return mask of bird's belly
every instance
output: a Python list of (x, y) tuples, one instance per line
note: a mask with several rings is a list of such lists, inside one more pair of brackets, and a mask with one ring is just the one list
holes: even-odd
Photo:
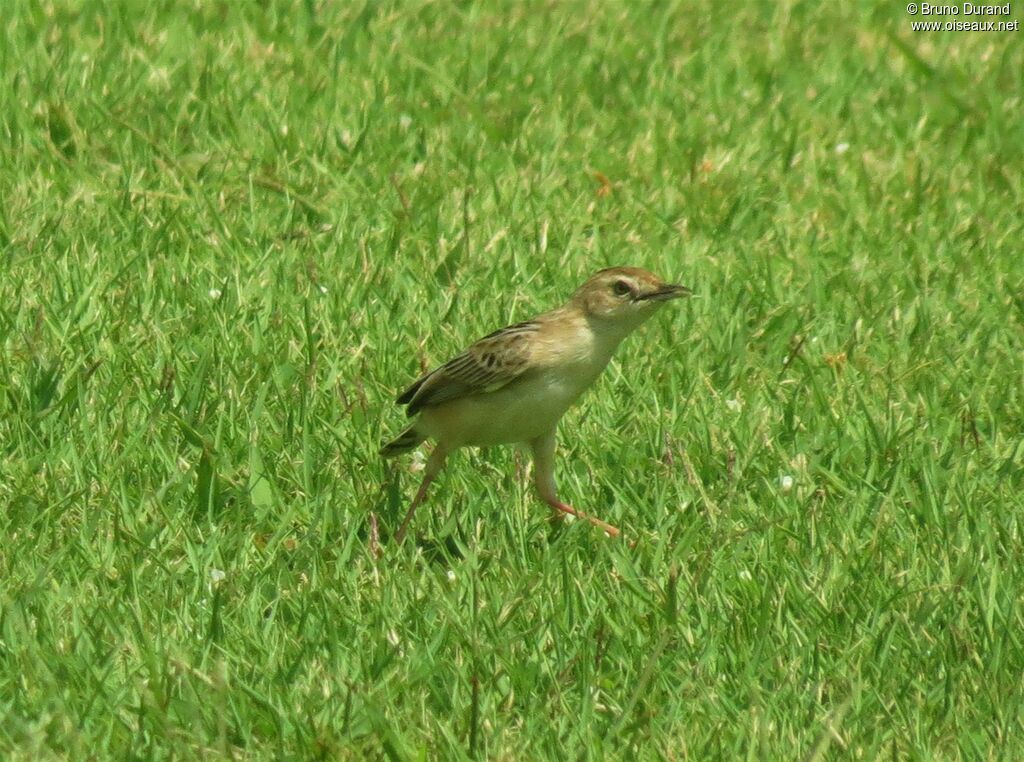
[(424, 410), (417, 425), (428, 435), (449, 446), (485, 446), (528, 441), (544, 434), (554, 428), (560, 418), (587, 385), (548, 377), (540, 377), (513, 384), (495, 392), (455, 400)]

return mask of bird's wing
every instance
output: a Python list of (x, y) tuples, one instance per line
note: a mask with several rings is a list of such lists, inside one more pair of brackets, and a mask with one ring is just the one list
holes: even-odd
[(425, 407), (460, 398), (498, 390), (523, 374), (529, 367), (533, 339), (540, 326), (537, 322), (528, 321), (498, 330), (477, 341), (461, 354), (417, 380), (396, 399), (399, 404), (407, 404), (407, 415), (411, 417)]

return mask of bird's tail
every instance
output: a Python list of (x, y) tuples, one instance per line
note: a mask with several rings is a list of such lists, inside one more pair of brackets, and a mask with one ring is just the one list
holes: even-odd
[(382, 446), (379, 452), (384, 458), (393, 457), (405, 453), (412, 450), (425, 440), (426, 436), (415, 429), (415, 424), (408, 427), (395, 438)]

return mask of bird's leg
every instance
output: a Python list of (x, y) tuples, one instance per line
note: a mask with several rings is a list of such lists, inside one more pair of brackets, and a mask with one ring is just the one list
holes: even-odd
[(401, 544), (404, 539), (407, 529), (417, 508), (425, 499), (429, 486), (442, 469), (448, 453), (447, 449), (438, 444), (427, 461), (422, 482), (395, 536), (396, 543)]
[(557, 491), (554, 476), (555, 429), (546, 434), (531, 441), (534, 461), (534, 482), (539, 495), (547, 504), (560, 513), (568, 514), (587, 521), (593, 525), (598, 527), (611, 536), (616, 537), (621, 534), (619, 529), (601, 520), (586, 514), (561, 501), (557, 497)]
[(561, 502), (557, 500), (546, 500), (550, 506), (556, 510), (587, 521), (593, 525), (601, 529), (611, 537), (617, 537), (622, 533), (619, 529), (610, 524), (576, 509), (569, 505)]

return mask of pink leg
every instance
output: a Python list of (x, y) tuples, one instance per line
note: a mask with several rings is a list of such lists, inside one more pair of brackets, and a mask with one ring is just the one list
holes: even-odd
[(410, 523), (417, 508), (424, 500), (429, 486), (433, 479), (431, 475), (426, 475), (422, 481), (420, 486), (395, 536), (396, 543), (402, 544), (409, 524)]
[(427, 462), (423, 479), (417, 492), (395, 536), (396, 543), (402, 544), (408, 527), (417, 508), (425, 499), (429, 486), (442, 468), (447, 455), (447, 450), (438, 445), (434, 450)]
[(531, 442), (534, 458), (534, 475), (535, 485), (540, 496), (546, 503), (560, 513), (568, 514), (587, 521), (593, 525), (598, 527), (612, 537), (618, 537), (621, 533), (619, 529), (601, 520), (586, 514), (559, 500), (557, 497), (554, 470), (555, 430)]
[(556, 499), (552, 500), (544, 499), (548, 504), (556, 510), (576, 517), (587, 521), (606, 532), (610, 537), (617, 537), (622, 533), (619, 529), (608, 523), (580, 511), (567, 504), (561, 502)]

